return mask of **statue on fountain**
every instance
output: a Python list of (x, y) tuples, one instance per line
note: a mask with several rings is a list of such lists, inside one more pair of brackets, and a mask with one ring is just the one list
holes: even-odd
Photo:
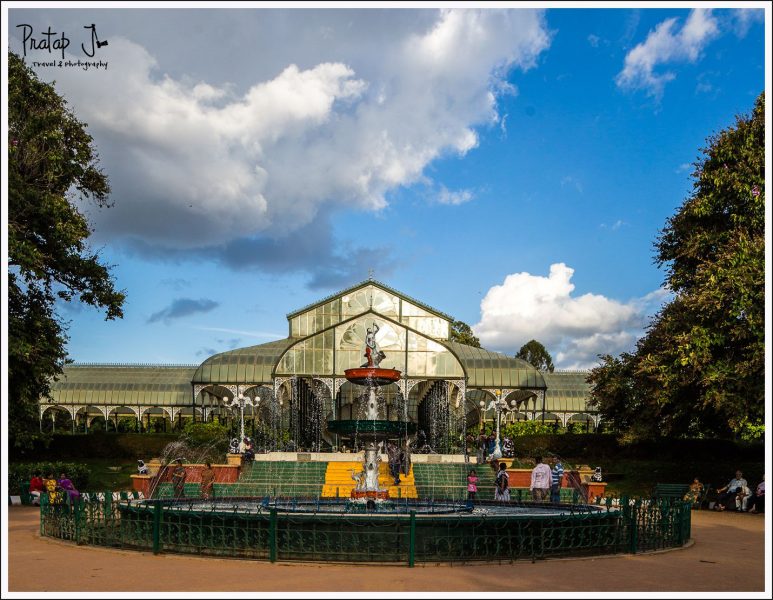
[(385, 354), (379, 347), (376, 341), (376, 334), (379, 330), (378, 326), (374, 321), (373, 328), (367, 328), (367, 331), (365, 341), (366, 344), (364, 357), (368, 360), (360, 367), (379, 368), (381, 361), (385, 358)]

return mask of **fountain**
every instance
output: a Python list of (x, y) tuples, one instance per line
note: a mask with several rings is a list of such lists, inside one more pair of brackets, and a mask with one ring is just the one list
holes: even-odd
[(363, 468), (359, 474), (352, 475), (358, 484), (351, 492), (351, 499), (384, 500), (389, 498), (388, 490), (379, 488), (378, 482), (381, 448), (390, 437), (405, 437), (409, 434), (415, 432), (415, 425), (405, 420), (392, 420), (380, 419), (377, 392), (378, 388), (400, 381), (401, 372), (395, 369), (380, 368), (380, 364), (386, 355), (378, 346), (375, 337), (379, 326), (374, 322), (373, 327), (367, 329), (365, 353), (366, 361), (360, 368), (345, 369), (345, 377), (349, 382), (366, 388), (366, 406), (364, 419), (329, 421), (327, 430), (340, 435), (362, 438), (368, 443), (364, 451)]

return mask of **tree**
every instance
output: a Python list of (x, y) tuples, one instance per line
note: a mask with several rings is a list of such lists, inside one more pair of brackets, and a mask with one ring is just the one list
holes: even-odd
[(457, 320), (451, 323), (450, 336), (451, 341), (475, 347), (480, 349), (480, 342), (479, 338), (475, 336), (470, 326), (462, 321)]
[(522, 346), (514, 358), (519, 358), (524, 360), (539, 370), (553, 372), (554, 368), (552, 357), (544, 346), (539, 342), (535, 340), (531, 340)]
[(61, 373), (66, 362), (67, 325), (57, 313), (55, 302), (76, 300), (106, 310), (106, 319), (121, 318), (124, 293), (116, 290), (108, 268), (100, 263), (98, 254), (90, 250), (86, 241), (91, 232), (87, 221), (74, 204), (77, 195), (106, 208), (110, 190), (107, 178), (98, 167), (98, 158), (92, 146), (92, 139), (53, 86), (40, 81), (17, 54), (9, 53), (8, 74), (8, 187), (9, 191), (8, 236), (9, 270), (8, 306), (9, 364), (9, 435), (12, 446), (27, 446), (38, 427), (38, 399), (50, 395), (50, 383)]
[(647, 409), (631, 412), (632, 425), (655, 434), (730, 436), (759, 430), (764, 418), (764, 276), (765, 268), (764, 117), (765, 97), (760, 95), (750, 116), (738, 116), (735, 125), (709, 138), (701, 160), (695, 163), (693, 191), (674, 216), (670, 217), (655, 243), (657, 265), (666, 268), (666, 286), (674, 292), (675, 298), (656, 315), (633, 355), (624, 355), (618, 362), (608, 360), (591, 373), (592, 396), (603, 414), (624, 401), (610, 391), (609, 381), (625, 380), (632, 391), (628, 400)]

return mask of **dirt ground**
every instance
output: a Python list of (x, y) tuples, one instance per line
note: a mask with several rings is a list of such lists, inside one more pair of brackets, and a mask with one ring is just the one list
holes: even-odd
[(58, 591), (125, 592), (241, 591), (270, 593), (316, 591), (446, 592), (451, 591), (690, 591), (765, 591), (765, 516), (693, 511), (693, 544), (686, 548), (646, 555), (626, 555), (602, 558), (564, 559), (496, 564), (451, 565), (383, 566), (277, 563), (152, 554), (72, 545), (38, 536), (38, 510), (31, 507), (10, 507), (9, 512), (8, 548), (9, 592), (54, 592)]

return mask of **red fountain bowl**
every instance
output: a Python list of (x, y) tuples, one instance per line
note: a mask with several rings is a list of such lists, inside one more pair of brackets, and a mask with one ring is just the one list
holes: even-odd
[(389, 499), (389, 494), (388, 490), (380, 490), (376, 491), (372, 490), (351, 490), (351, 498), (356, 499), (366, 498), (386, 500)]
[(369, 385), (380, 386), (387, 385), (399, 381), (401, 375), (400, 371), (393, 369), (386, 369), (371, 367), (364, 367), (345, 370), (345, 376), (348, 381), (356, 384), (365, 386)]

